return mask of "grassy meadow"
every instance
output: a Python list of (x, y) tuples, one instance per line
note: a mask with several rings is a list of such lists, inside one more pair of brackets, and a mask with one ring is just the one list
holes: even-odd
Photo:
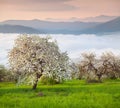
[(10, 82), (1, 82), (0, 85), (0, 108), (120, 108), (120, 79), (116, 80), (106, 80), (102, 83), (96, 83), (88, 84), (83, 80), (77, 80), (67, 81), (62, 84), (52, 85), (43, 85), (39, 83), (39, 84), (36, 90), (32, 90), (31, 87), (32, 86), (18, 86)]

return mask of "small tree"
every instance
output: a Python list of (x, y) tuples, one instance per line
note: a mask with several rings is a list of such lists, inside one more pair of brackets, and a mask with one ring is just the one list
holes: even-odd
[(0, 65), (0, 82), (5, 81), (13, 81), (13, 77), (10, 71), (9, 72), (9, 68), (8, 70), (4, 65)]
[(32, 82), (33, 88), (34, 89), (36, 89), (38, 81), (41, 77), (44, 74), (48, 75), (48, 76), (53, 78), (56, 80), (61, 81), (64, 77), (67, 70), (67, 66), (69, 58), (68, 57), (66, 51), (65, 53), (61, 53), (58, 46), (56, 42), (52, 41), (52, 39), (47, 37), (48, 38), (41, 38), (38, 36), (26, 36), (25, 35), (18, 37), (15, 41), (15, 45), (11, 51), (9, 53), (9, 61), (11, 69), (13, 70), (15, 74), (18, 81), (18, 83), (27, 82)]
[(80, 79), (79, 72), (79, 70), (77, 64), (72, 61), (70, 61), (69, 64), (69, 70), (67, 76), (68, 74), (69, 79)]
[(87, 79), (88, 80), (94, 79), (95, 76), (96, 78), (95, 74), (96, 76), (97, 70), (95, 66), (96, 62), (96, 57), (95, 59), (96, 55), (93, 53), (83, 53), (82, 56), (83, 59), (81, 61), (79, 65), (80, 74), (83, 73), (81, 74), (85, 74), (84, 75)]
[(6, 70), (4, 66), (2, 65), (0, 65), (0, 82), (3, 81), (4, 81), (6, 74)]
[(101, 59), (104, 71), (105, 74), (112, 79), (115, 79), (119, 77), (120, 75), (120, 57), (118, 56), (117, 56), (111, 52), (106, 52), (102, 54)]

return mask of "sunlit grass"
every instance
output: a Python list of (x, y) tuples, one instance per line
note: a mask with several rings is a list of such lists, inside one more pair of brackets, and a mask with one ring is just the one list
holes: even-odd
[(43, 85), (39, 84), (38, 88), (35, 91), (31, 89), (31, 86), (16, 86), (15, 84), (11, 83), (0, 83), (0, 108), (119, 108), (120, 106), (120, 80), (106, 80), (102, 83), (92, 84), (88, 84), (84, 81), (74, 80), (70, 81), (69, 81), (62, 83), (64, 84), (50, 85)]

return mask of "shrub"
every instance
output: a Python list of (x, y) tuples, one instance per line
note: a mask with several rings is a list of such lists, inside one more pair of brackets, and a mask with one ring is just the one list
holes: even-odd
[(6, 70), (4, 66), (2, 65), (0, 65), (0, 82), (4, 81), (6, 74)]
[(43, 75), (40, 80), (41, 83), (46, 85), (50, 85), (59, 84), (60, 82), (48, 76)]
[(0, 66), (0, 82), (1, 82), (5, 81), (3, 82), (8, 81), (13, 81), (13, 79), (14, 81), (13, 76), (10, 70), (6, 69), (5, 66), (1, 65)]
[(102, 81), (101, 80), (93, 79), (87, 79), (86, 82), (89, 83), (102, 83)]

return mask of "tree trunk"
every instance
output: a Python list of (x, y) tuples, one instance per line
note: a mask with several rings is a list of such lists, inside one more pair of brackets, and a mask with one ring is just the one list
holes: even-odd
[(101, 79), (102, 75), (98, 75), (98, 81), (101, 82)]
[(32, 89), (35, 90), (37, 86), (39, 78), (43, 75), (42, 74), (38, 74), (37, 72), (36, 77), (36, 79)]
[(32, 89), (35, 90), (37, 86), (38, 80), (38, 78), (37, 78), (34, 84)]

